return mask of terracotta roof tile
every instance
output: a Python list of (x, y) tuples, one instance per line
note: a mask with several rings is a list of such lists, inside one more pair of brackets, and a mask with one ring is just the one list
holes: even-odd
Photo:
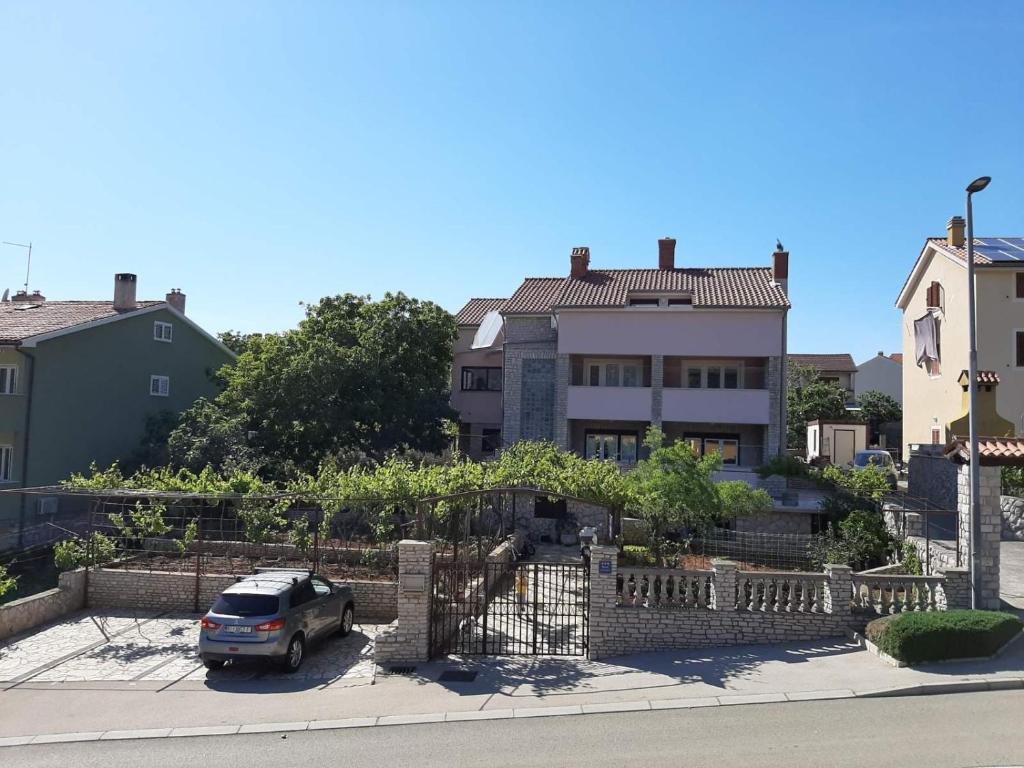
[[(1000, 382), (1000, 378), (997, 372), (989, 370), (979, 370), (977, 373), (977, 382), (981, 384), (989, 384), (998, 385)], [(969, 378), (968, 369), (963, 369), (957, 380), (961, 386), (965, 386)]]
[(62, 301), (18, 302), (0, 302), (0, 344), (16, 344), (30, 337), (65, 329), (113, 316), (126, 314), (165, 302), (151, 301), (139, 302), (136, 310), (120, 311), (114, 309), (111, 301)]
[[(1024, 438), (1006, 437), (978, 437), (979, 457), (981, 465), (1001, 465), (1024, 466)], [(945, 450), (946, 457), (961, 463), (968, 463), (970, 454), (967, 440), (958, 439), (947, 446)]]
[(904, 363), (903, 362), (903, 353), (893, 353), (889, 355), (892, 360), (900, 364)]
[(502, 298), (471, 298), (455, 316), (456, 324), (460, 326), (478, 326), (489, 312), (501, 309), (508, 299)]
[(858, 369), (849, 353), (836, 353), (834, 354), (789, 354), (786, 359), (790, 362), (824, 371), (854, 372)]
[(691, 295), (695, 307), (789, 308), (790, 304), (782, 287), (772, 281), (771, 270), (767, 268), (688, 268), (671, 270), (651, 269), (591, 270), (583, 278), (527, 278), (502, 310), (506, 314), (546, 312), (553, 308), (620, 307), (626, 306), (631, 295), (649, 293), (686, 293)]

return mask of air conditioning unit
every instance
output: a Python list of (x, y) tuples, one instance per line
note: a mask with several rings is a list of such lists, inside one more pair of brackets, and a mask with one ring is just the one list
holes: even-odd
[(38, 512), (40, 516), (55, 516), (58, 510), (59, 502), (58, 497), (43, 497), (38, 499)]

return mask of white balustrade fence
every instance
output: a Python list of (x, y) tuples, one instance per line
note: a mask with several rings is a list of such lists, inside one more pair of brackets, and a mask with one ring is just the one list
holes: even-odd
[(736, 606), (738, 610), (761, 611), (818, 613), (827, 610), (824, 595), (828, 582), (826, 573), (737, 571)]
[(919, 576), (895, 574), (853, 574), (853, 590), (851, 606), (854, 611), (879, 613), (883, 615), (917, 611), (934, 611), (945, 607), (945, 601), (941, 591), (945, 580), (944, 576)]

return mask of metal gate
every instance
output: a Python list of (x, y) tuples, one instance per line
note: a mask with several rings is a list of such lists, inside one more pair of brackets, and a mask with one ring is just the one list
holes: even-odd
[(583, 564), (522, 562), (518, 563), (435, 562), (431, 612), (431, 655), (527, 655), (586, 656), (588, 643), (589, 571)]

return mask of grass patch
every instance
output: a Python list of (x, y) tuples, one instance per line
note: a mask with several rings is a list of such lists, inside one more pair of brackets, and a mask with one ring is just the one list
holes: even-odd
[(897, 659), (907, 663), (990, 656), (1022, 630), (1021, 620), (1011, 614), (989, 611), (959, 610), (942, 612), (908, 613), (889, 616), (870, 622), (866, 629), (866, 636), (884, 652)]

